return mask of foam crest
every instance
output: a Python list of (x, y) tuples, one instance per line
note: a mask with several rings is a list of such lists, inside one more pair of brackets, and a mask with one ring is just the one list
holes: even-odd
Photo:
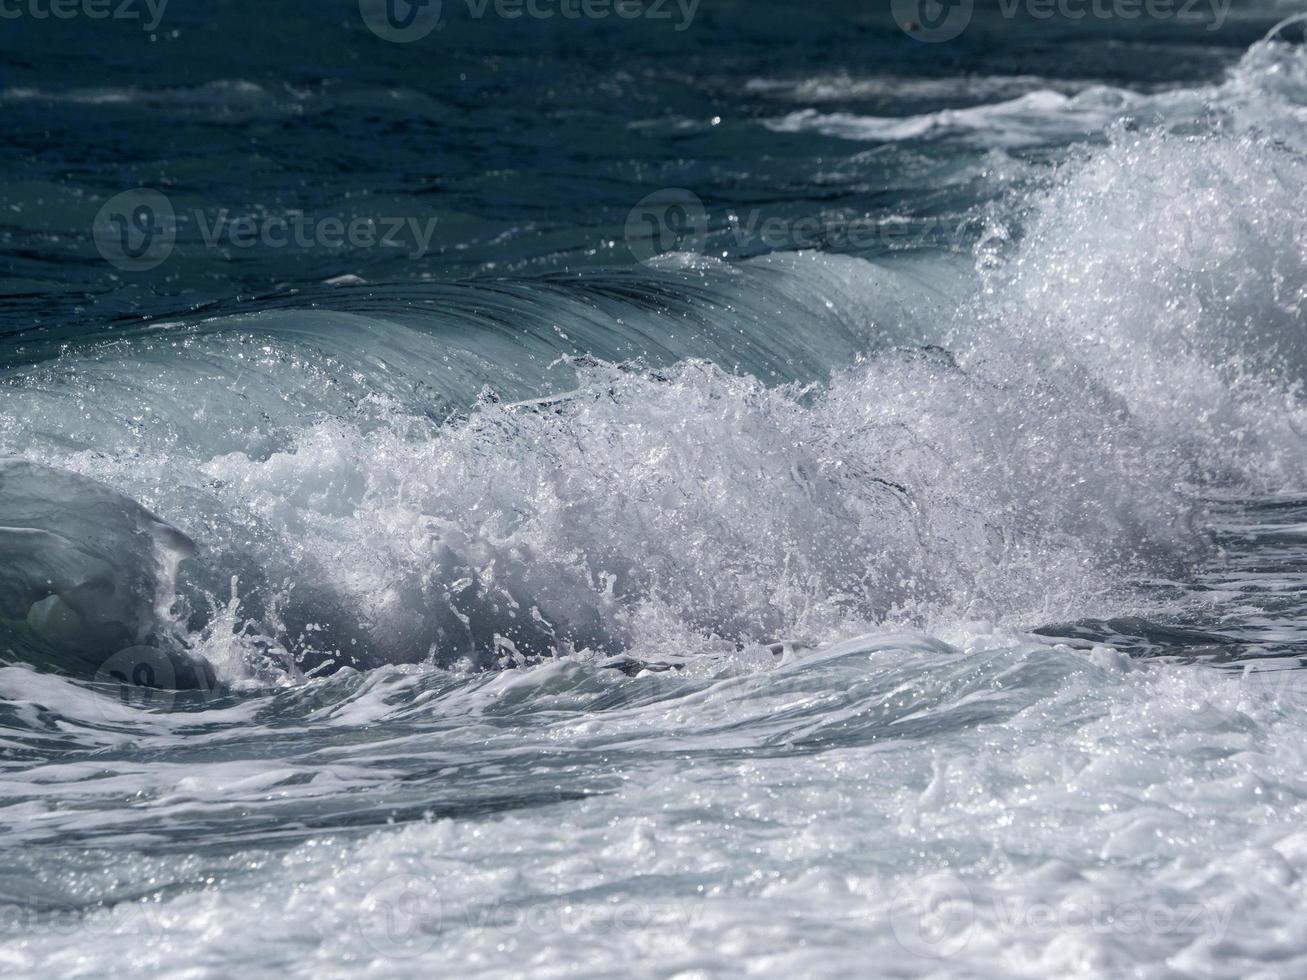
[(1307, 417), (1297, 392), (1307, 373), (1307, 348), (1301, 343), (1307, 312), (1307, 158), (1282, 142), (1251, 134), (1182, 136), (1160, 132), (1117, 131), (1108, 147), (1064, 168), (1053, 188), (1030, 205), (1019, 244), (1000, 260), (974, 313), (982, 328), (975, 345), (983, 349), (990, 338), (1000, 350), (1015, 339), (1025, 357), (1035, 351), (1049, 366), (1078, 365), (1119, 398), (1142, 424), (1155, 430), (1156, 452), (1178, 452), (1194, 482), (1245, 480), (1290, 484), (1303, 479), (1302, 435)]
[[(966, 373), (943, 351), (889, 351), (835, 377), (828, 390), (768, 386), (692, 360), (658, 373), (600, 366), (582, 369), (583, 387), (568, 397), (523, 405), (485, 404), (464, 422), (424, 430), (402, 415), (389, 427), (367, 432), (328, 421), (303, 431), (292, 449), (259, 461), (237, 453), (206, 465), (229, 512), (248, 515), (258, 526), (257, 560), (267, 582), (295, 582), (264, 627), (303, 660), (423, 660), (486, 666), (581, 649), (662, 654), (795, 639), (809, 642), (891, 620), (916, 621), (961, 613), (1012, 618), (1061, 615), (1107, 586), (1096, 570), (1185, 553), (1189, 508), (1170, 492), (1166, 471), (1142, 465), (1138, 435), (1109, 400), (1039, 389), (1034, 380)], [(1127, 481), (1140, 492), (1123, 501), (1114, 488)], [(1027, 384), (1032, 398), (1013, 397), (1016, 384)]]

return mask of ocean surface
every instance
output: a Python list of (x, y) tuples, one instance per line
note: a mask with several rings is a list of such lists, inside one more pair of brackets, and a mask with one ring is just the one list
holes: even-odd
[(919, 24), (894, 3), (713, 0), (587, 7), (444, 0), (389, 19), (373, 0), (223, 0), (67, 6), (16, 0), (0, 10), (0, 972), (2, 977), (1300, 977), (1307, 973), (1307, 645), (1307, 53), (1299, 1), (1116, 6), (923, 2)]

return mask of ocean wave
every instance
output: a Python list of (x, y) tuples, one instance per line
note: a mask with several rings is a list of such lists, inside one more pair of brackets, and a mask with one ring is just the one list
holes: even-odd
[[(670, 650), (721, 651), (785, 641), (812, 644), (875, 627), (981, 615), (1015, 627), (1083, 614), (1125, 575), (1174, 573), (1204, 553), (1197, 491), (1214, 486), (1285, 488), (1303, 481), (1303, 408), (1304, 166), (1297, 118), (1302, 51), (1273, 37), (1255, 46), (1221, 89), (1228, 106), (1251, 105), (1283, 124), (1272, 139), (1247, 123), (1193, 134), (1120, 126), (994, 214), (972, 272), (947, 255), (883, 264), (818, 253), (780, 254), (736, 264), (699, 260), (632, 272), (489, 282), (345, 288), (261, 303), (255, 312), (139, 327), (59, 344), (25, 343), (5, 370), (0, 450), (109, 484), (194, 538), (199, 552), (179, 569), (178, 598), (158, 625), (234, 681), (408, 662), (484, 668), (585, 651), (648, 657)], [(1034, 93), (1021, 110), (1061, 109), (1065, 96)]]

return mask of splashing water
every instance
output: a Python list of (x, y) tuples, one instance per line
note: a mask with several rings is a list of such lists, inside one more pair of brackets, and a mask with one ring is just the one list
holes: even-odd
[[(847, 975), (874, 959), (885, 976), (1295, 975), (1302, 970), (1304, 697), (1307, 359), (1307, 59), (1291, 17), (1211, 78), (1113, 85), (1093, 37), (1066, 57), (1104, 78), (978, 74), (964, 106), (953, 79), (906, 88), (896, 112), (866, 108), (886, 87), (840, 70), (764, 79), (757, 64), (729, 65), (705, 82), (754, 101), (730, 136), (739, 152), (795, 165), (784, 181), (761, 164), (744, 191), (763, 193), (928, 158), (957, 177), (946, 189), (985, 230), (967, 256), (941, 245), (873, 254), (785, 251), (743, 259), (679, 255), (643, 267), (519, 270), (338, 286), (297, 279), (294, 290), (106, 328), (6, 335), (0, 391), (0, 537), (8, 559), (0, 586), (0, 783), (0, 964), (8, 975), (361, 975), (646, 973)], [(244, 117), (296, 115), (264, 104), (271, 85), (202, 85), (194, 99), (144, 82), (113, 97), (7, 89), (6, 103), (180, 115), (222, 138), (219, 104)], [(628, 130), (710, 160), (728, 144), (660, 116), (672, 137), (634, 118)], [(299, 100), (371, 99), (364, 86)], [(136, 682), (141, 663), (173, 683)], [(804, 105), (777, 120), (777, 99)]]

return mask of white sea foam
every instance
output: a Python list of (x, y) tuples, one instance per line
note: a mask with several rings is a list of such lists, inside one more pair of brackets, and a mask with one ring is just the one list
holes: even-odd
[[(108, 778), (89, 769), (37, 768), (51, 796), (133, 793), (146, 804), (97, 827), (95, 810), (0, 815), (54, 835), (79, 828), (94, 849), (183, 831), (232, 807), (294, 807), (368, 787), (373, 808), (416, 752), (467, 786), (467, 767), (514, 770), (525, 753), (566, 763), (603, 755), (607, 771), (542, 774), (541, 784), (591, 797), (486, 821), (454, 817), (459, 801), (431, 784), (430, 820), (356, 839), (322, 836), (283, 852), (248, 847), (233, 858), (181, 856), (162, 847), (147, 870), (158, 888), (207, 875), (209, 886), (69, 917), (42, 916), (0, 951), (8, 973), (24, 977), (78, 969), (127, 975), (197, 971), (240, 954), (290, 975), (428, 976), (433, 963), (465, 976), (492, 975), (523, 967), (547, 976), (610, 971), (849, 974), (873, 957), (882, 975), (1104, 976), (1158, 961), (1181, 973), (1288, 976), (1301, 969), (1302, 888), (1307, 852), (1301, 825), (1303, 704), (1251, 688), (1205, 667), (1139, 667), (1109, 651), (1076, 652), (976, 628), (953, 631), (950, 644), (910, 634), (851, 642), (767, 671), (731, 669), (696, 680), (655, 675), (632, 679), (566, 662), (405, 699), (402, 677), (357, 695), (398, 737), (307, 770), (294, 761), (133, 766)], [(116, 893), (110, 878), (88, 868), (74, 886), (82, 902)], [(532, 777), (519, 771), (513, 783), (523, 802), (532, 798)], [(683, 764), (691, 743), (701, 763)]]

